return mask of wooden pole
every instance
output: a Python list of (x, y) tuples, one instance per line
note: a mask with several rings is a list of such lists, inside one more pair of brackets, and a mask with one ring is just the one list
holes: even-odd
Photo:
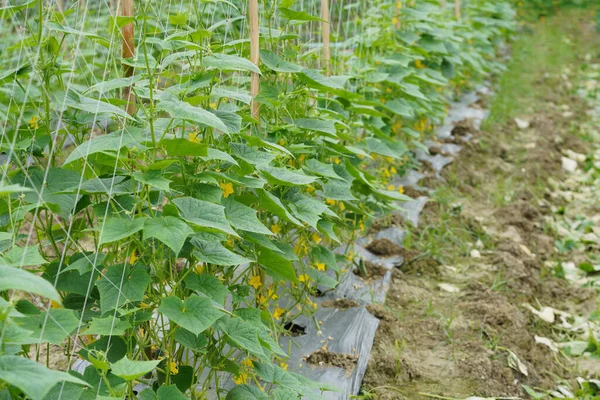
[[(250, 36), (250, 60), (257, 66), (259, 66), (260, 59), (259, 52), (259, 30), (258, 7), (258, 0), (249, 0), (249, 6), (248, 10), (249, 14)], [(254, 99), (260, 93), (260, 78), (258, 73), (251, 72), (251, 95), (253, 99), (251, 105), (251, 116), (260, 121), (260, 105)]]
[[(135, 55), (134, 34), (134, 23), (132, 22), (122, 27), (123, 42), (122, 55), (123, 59), (130, 58)], [(125, 109), (128, 114), (133, 115), (136, 111), (135, 97), (132, 92), (131, 86), (124, 88), (123, 97), (126, 102)], [(121, 15), (125, 17), (134, 17), (134, 0), (121, 0)], [(123, 64), (123, 68), (125, 77), (129, 77), (133, 76), (134, 68), (130, 66)]]
[(461, 17), (461, 11), (460, 0), (455, 0), (455, 17), (458, 19), (462, 18)]
[(441, 0), (441, 8), (444, 9), (445, 9), (446, 5), (446, 1), (445, 0)]
[(330, 21), (329, 0), (321, 0), (321, 17), (323, 21), (321, 24), (322, 29), (323, 47), (323, 57), (325, 73), (328, 77), (330, 74), (330, 62), (331, 58), (330, 39)]

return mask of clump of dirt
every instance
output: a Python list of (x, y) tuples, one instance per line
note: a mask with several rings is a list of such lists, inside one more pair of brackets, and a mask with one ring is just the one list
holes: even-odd
[(468, 119), (464, 119), (464, 120), (459, 121), (453, 129), (452, 128), (451, 134), (454, 136), (466, 136), (466, 135), (475, 133), (476, 131), (472, 120)]
[(346, 309), (356, 307), (360, 307), (360, 304), (356, 301), (351, 299), (341, 298), (340, 299), (328, 300), (323, 302), (321, 306), (325, 307), (342, 309)]
[(363, 279), (369, 281), (369, 280), (378, 279), (384, 276), (388, 270), (381, 265), (375, 264), (369, 261), (364, 261), (363, 265), (365, 270), (362, 272), (360, 267), (353, 270), (354, 274)]
[(410, 197), (414, 199), (416, 199), (423, 196), (427, 196), (428, 195), (425, 191), (420, 191), (410, 186), (408, 186), (403, 188), (404, 192), (405, 195)]
[(374, 234), (390, 227), (404, 227), (405, 223), (404, 219), (401, 215), (397, 214), (391, 214), (390, 216), (382, 217), (374, 220), (370, 227), (369, 234)]
[(419, 257), (413, 257), (407, 261), (406, 258), (404, 263), (398, 268), (405, 273), (410, 275), (413, 274), (423, 274), (431, 276), (438, 276), (440, 273), (439, 269), (441, 265), (441, 263), (433, 258), (428, 256), (423, 256)]
[(347, 374), (350, 374), (355, 367), (358, 359), (358, 355), (336, 353), (321, 349), (306, 357), (306, 361), (311, 364), (315, 365), (324, 366), (329, 366), (338, 367), (346, 370)]
[(392, 322), (398, 320), (395, 316), (387, 310), (383, 304), (370, 304), (365, 307), (370, 313), (378, 319), (387, 322)]
[(385, 256), (400, 255), (404, 254), (404, 249), (400, 246), (386, 238), (376, 239), (370, 242), (366, 247), (367, 250), (376, 255), (381, 256)]

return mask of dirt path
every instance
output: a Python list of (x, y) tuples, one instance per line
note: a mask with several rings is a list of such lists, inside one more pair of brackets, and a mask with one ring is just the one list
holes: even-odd
[[(593, 331), (597, 330), (598, 297), (593, 276), (599, 268), (600, 196), (600, 162), (594, 167), (594, 152), (600, 145), (596, 132), (599, 120), (590, 110), (600, 105), (590, 98), (597, 89), (600, 74), (593, 63), (600, 57), (600, 36), (593, 25), (592, 11), (572, 11), (540, 23), (513, 46), (513, 60), (492, 100), (490, 118), (451, 166), (444, 170), (441, 181), (425, 180), (436, 191), (426, 208), (419, 228), (410, 228), (405, 244), (415, 254), (394, 276), (385, 307), (378, 311), (381, 321), (363, 387), (364, 398), (403, 399), (487, 397), (574, 397), (583, 384), (593, 394), (597, 387), (585, 380), (600, 377), (600, 351), (594, 347)], [(520, 118), (520, 129), (513, 118)]]

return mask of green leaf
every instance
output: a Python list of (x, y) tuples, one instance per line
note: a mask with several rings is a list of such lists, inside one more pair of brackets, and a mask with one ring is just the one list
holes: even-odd
[(194, 233), (194, 232), (186, 223), (175, 217), (169, 216), (148, 219), (144, 225), (143, 234), (144, 240), (151, 238), (156, 238), (172, 249), (176, 256), (178, 255), (182, 248), (188, 236)]
[(257, 217), (257, 211), (252, 208), (247, 206), (232, 199), (229, 198), (225, 200), (225, 214), (228, 220), (234, 228), (241, 230), (268, 235), (274, 235), (266, 226), (265, 227)]
[(224, 266), (238, 265), (250, 262), (254, 261), (253, 260), (243, 257), (229, 250), (216, 240), (206, 240), (197, 238), (193, 238), (191, 242), (197, 249), (194, 254), (198, 261)]
[(265, 358), (264, 350), (258, 338), (258, 328), (250, 322), (246, 322), (241, 318), (223, 318), (217, 323), (217, 328), (227, 335), (229, 339), (241, 349), (245, 350), (263, 359)]
[(303, 226), (301, 222), (293, 216), (290, 212), (284, 205), (279, 198), (263, 189), (257, 189), (257, 193), (261, 204), (265, 209), (271, 212), (280, 218), (285, 219), (293, 223), (298, 226)]
[(194, 294), (187, 298), (183, 301), (177, 297), (173, 296), (164, 298), (158, 310), (166, 316), (170, 320), (194, 334), (198, 335), (207, 329), (225, 313), (223, 311), (215, 307), (210, 299), (206, 297), (201, 297)]
[(211, 92), (211, 96), (218, 98), (227, 98), (237, 100), (248, 105), (250, 105), (252, 98), (249, 92), (239, 87), (218, 86), (214, 86)]
[(331, 137), (336, 138), (337, 136), (337, 132), (335, 124), (335, 121), (329, 120), (323, 120), (311, 118), (300, 118), (293, 120), (293, 123), (300, 128), (306, 130), (313, 131), (326, 134)]
[(262, 167), (261, 171), (269, 183), (287, 186), (300, 186), (309, 184), (313, 182), (318, 178), (306, 175), (302, 170), (292, 170), (287, 168), (271, 167)]
[(231, 133), (225, 124), (225, 123), (214, 114), (208, 111), (198, 107), (195, 107), (186, 102), (181, 101), (174, 98), (167, 100), (160, 101), (156, 109), (168, 112), (173, 118), (186, 120), (214, 128), (226, 133)]
[(118, 265), (110, 266), (104, 276), (96, 282), (100, 295), (100, 306), (103, 314), (109, 311), (131, 302), (142, 301), (147, 287), (151, 282), (151, 278), (143, 267), (132, 267), (126, 263)]
[(151, 170), (146, 172), (134, 172), (133, 176), (135, 180), (151, 187), (153, 187), (163, 191), (168, 192), (171, 190), (169, 184), (170, 186), (171, 181), (163, 176), (162, 171), (158, 170)]
[(306, 169), (314, 174), (322, 176), (327, 178), (341, 180), (343, 178), (335, 172), (333, 165), (331, 164), (324, 163), (316, 159), (308, 159), (304, 164)]
[(88, 328), (83, 334), (88, 335), (118, 336), (122, 336), (126, 330), (132, 328), (129, 322), (122, 320), (118, 318), (113, 315), (109, 315), (101, 318), (93, 318)]
[(71, 382), (79, 385), (90, 386), (85, 382), (74, 376), (64, 372), (51, 370), (36, 362), (19, 356), (7, 355), (2, 355), (0, 358), (0, 380), (18, 388), (29, 397), (33, 400), (42, 400), (58, 382)]
[(40, 254), (38, 250), (37, 246), (29, 246), (23, 247), (15, 246), (8, 251), (4, 254), (0, 256), (0, 265), (10, 266), (13, 267), (30, 266), (46, 264), (47, 262)]
[(202, 59), (202, 63), (204, 67), (215, 68), (221, 70), (248, 71), (257, 73), (261, 74), (260, 70), (254, 63), (247, 59), (242, 57), (224, 54), (214, 54), (211, 56), (207, 56)]
[(257, 374), (263, 380), (267, 382), (275, 384), (282, 387), (289, 388), (296, 388), (301, 387), (300, 382), (292, 375), (280, 367), (269, 363), (254, 362), (254, 367)]
[(205, 230), (213, 232), (217, 231), (232, 235), (239, 237), (230, 225), (226, 218), (224, 206), (197, 199), (191, 197), (173, 198), (173, 203), (180, 209), (183, 219), (199, 227), (206, 228)]
[(20, 326), (25, 329), (32, 332), (29, 338), (24, 338), (24, 343), (30, 344), (37, 343), (43, 343), (47, 342), (53, 344), (59, 345), (71, 334), (76, 330), (79, 325), (79, 319), (76, 315), (75, 311), (62, 308), (51, 308), (46, 312), (22, 318), (16, 319)]
[(240, 143), (230, 143), (229, 145), (233, 152), (235, 156), (249, 163), (258, 167), (267, 167), (276, 156), (266, 151), (262, 151), (255, 147), (251, 147)]
[(31, 188), (25, 187), (18, 184), (7, 185), (6, 182), (0, 182), (0, 195), (5, 195), (7, 194), (18, 193), (28, 192), (35, 191)]
[(301, 72), (304, 68), (300, 66), (280, 59), (278, 55), (269, 51), (260, 49), (260, 61), (270, 69), (276, 72), (285, 73), (292, 73)]
[(164, 148), (168, 155), (173, 156), (208, 156), (208, 148), (206, 144), (196, 143), (186, 139), (180, 138), (174, 139), (164, 139), (159, 142), (159, 145)]
[(185, 329), (180, 327), (176, 332), (174, 338), (177, 342), (189, 349), (204, 353), (207, 351), (208, 340), (205, 335), (201, 334), (197, 335)]
[(157, 390), (158, 400), (188, 400), (189, 398), (182, 393), (177, 387), (176, 385), (163, 385)]
[(89, 155), (108, 151), (117, 152), (124, 147), (130, 147), (142, 141), (141, 136), (132, 134), (125, 130), (120, 130), (116, 132), (104, 135), (97, 136), (83, 143), (73, 150), (73, 151), (67, 158), (64, 163), (65, 165), (82, 158), (87, 158)]
[(37, 294), (62, 304), (61, 297), (51, 283), (44, 279), (25, 270), (4, 265), (0, 265), (0, 292), (8, 290), (19, 290)]
[(281, 254), (268, 249), (262, 249), (258, 258), (258, 263), (265, 269), (266, 273), (277, 279), (282, 279), (294, 282), (298, 282), (297, 276), (292, 264), (287, 258)]
[(319, 21), (327, 23), (329, 22), (315, 16), (309, 14), (303, 11), (296, 11), (286, 8), (279, 8), (279, 12), (281, 13), (283, 17), (291, 21)]
[(229, 294), (229, 290), (225, 287), (217, 277), (207, 274), (190, 274), (184, 280), (186, 287), (196, 291), (198, 291), (213, 299), (216, 303), (224, 304), (228, 294)]
[(130, 236), (142, 230), (147, 219), (147, 217), (142, 217), (133, 219), (125, 218), (113, 217), (105, 220), (104, 224), (100, 226), (100, 237), (99, 244), (102, 245), (120, 240)]
[(131, 381), (144, 375), (153, 370), (162, 360), (140, 361), (136, 361), (128, 359), (126, 355), (120, 360), (114, 363), (110, 363), (111, 373), (127, 381)]
[(80, 94), (71, 89), (69, 92), (57, 92), (53, 94), (54, 102), (59, 105), (69, 107), (89, 113), (95, 116), (99, 114), (108, 113), (130, 120), (135, 120), (130, 115), (121, 108), (118, 107), (106, 102), (88, 97)]
[(268, 400), (272, 398), (267, 394), (256, 387), (244, 384), (236, 386), (227, 393), (226, 400)]

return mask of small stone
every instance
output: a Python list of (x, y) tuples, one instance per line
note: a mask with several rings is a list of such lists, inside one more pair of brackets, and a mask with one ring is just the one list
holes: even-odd
[(568, 172), (572, 173), (576, 171), (577, 167), (577, 163), (576, 161), (566, 157), (561, 157), (562, 168)]
[(441, 283), (437, 286), (442, 290), (451, 293), (455, 293), (460, 292), (460, 289), (454, 285), (453, 284), (445, 283)]
[(530, 122), (527, 120), (522, 119), (518, 118), (515, 118), (514, 120), (518, 128), (522, 130), (530, 127)]
[(473, 258), (481, 258), (481, 254), (477, 249), (473, 249), (470, 253), (470, 256)]

